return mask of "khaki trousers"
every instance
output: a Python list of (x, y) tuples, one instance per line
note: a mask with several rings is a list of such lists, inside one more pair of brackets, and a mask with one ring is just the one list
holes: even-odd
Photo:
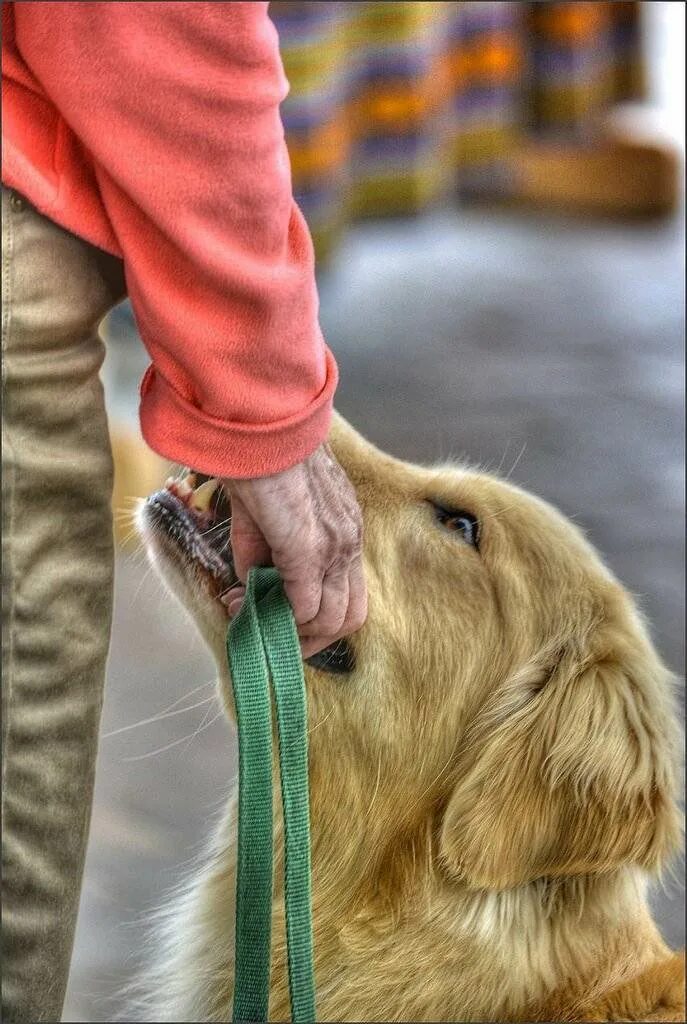
[(113, 567), (111, 499), (112, 459), (99, 372), (105, 351), (97, 331), (102, 318), (125, 294), (121, 262), (77, 238), (37, 213), (21, 196), (2, 187), (2, 346), (3, 368), (2, 439), (2, 554), (3, 560), (2, 685), (3, 1021), (60, 1021), (71, 955), (90, 816), (100, 712), (111, 619)]

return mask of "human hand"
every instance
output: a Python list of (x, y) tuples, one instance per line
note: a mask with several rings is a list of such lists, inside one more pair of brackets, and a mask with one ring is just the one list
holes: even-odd
[[(303, 657), (307, 658), (361, 627), (367, 615), (367, 596), (362, 563), (362, 518), (354, 490), (345, 473), (325, 443), (301, 463), (271, 476), (243, 480), (227, 479), (221, 481), (231, 499), (232, 517), (230, 538), (236, 574), (244, 585), (251, 566), (273, 564), (280, 572), (298, 629)], [(233, 588), (223, 599), (233, 616), (239, 609), (245, 592), (244, 586)]]

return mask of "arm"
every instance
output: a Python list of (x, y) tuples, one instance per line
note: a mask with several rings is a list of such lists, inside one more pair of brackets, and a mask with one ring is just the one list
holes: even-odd
[(274, 29), (267, 16), (267, 3), (76, 3), (16, 4), (17, 42), (27, 63), (80, 142), (92, 154), (101, 197), (124, 256), (128, 288), (140, 332), (153, 361), (141, 388), (141, 425), (146, 440), (159, 454), (204, 472), (235, 479), (277, 473), (309, 456), (327, 435), (337, 369), (319, 331), (311, 240), (292, 197), (289, 165), (278, 108), (287, 90)]

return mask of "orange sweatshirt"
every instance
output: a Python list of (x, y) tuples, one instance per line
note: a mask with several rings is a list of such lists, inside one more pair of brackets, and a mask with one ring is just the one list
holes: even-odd
[(294, 202), (279, 107), (288, 89), (279, 55), (277, 35), (263, 2), (33, 2), (2, 3), (3, 183), (23, 193), (36, 208), (58, 224), (124, 260), (128, 290), (139, 330), (152, 361), (141, 384), (140, 426), (149, 445), (161, 455), (215, 476), (246, 477), (275, 473), (307, 457), (326, 436), (337, 379), (336, 365), (320, 334), (312, 246), (305, 222)]

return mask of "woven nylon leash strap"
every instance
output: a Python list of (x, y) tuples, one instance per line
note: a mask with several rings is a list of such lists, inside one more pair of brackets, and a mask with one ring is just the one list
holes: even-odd
[(239, 796), (233, 1024), (267, 1021), (269, 995), (273, 868), (272, 736), (271, 681), (276, 709), (285, 840), (284, 869), (285, 911), (291, 1015), (294, 1024), (315, 1022), (310, 866), (310, 849), (306, 699), (299, 642), (294, 620), (277, 570), (257, 567), (249, 572), (245, 600), (227, 633), (227, 650), (233, 685), (239, 736)]

